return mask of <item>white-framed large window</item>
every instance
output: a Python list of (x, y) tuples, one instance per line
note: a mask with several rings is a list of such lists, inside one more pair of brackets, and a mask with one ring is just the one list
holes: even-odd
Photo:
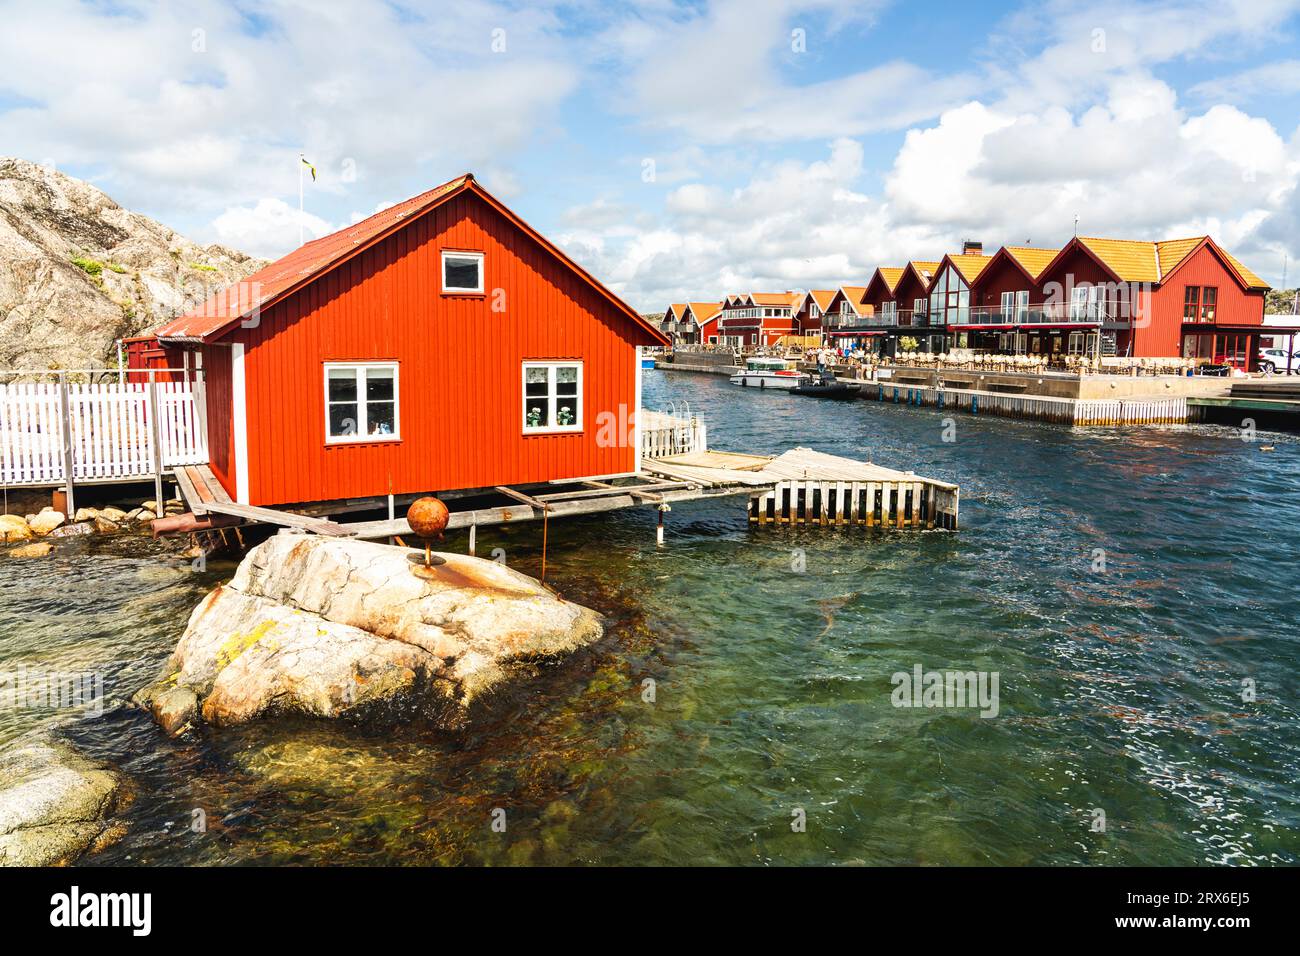
[(483, 267), (484, 261), (484, 254), (480, 252), (468, 252), (443, 250), (441, 254), (442, 278), (442, 289), (444, 293), (482, 293), (484, 289)]
[(582, 405), (582, 362), (569, 360), (551, 361), (527, 361), (523, 363), (523, 433), (528, 434), (578, 432), (583, 430)]
[(342, 443), (396, 440), (400, 439), (399, 414), (398, 364), (394, 362), (372, 363), (353, 363), (331, 362), (324, 365), (326, 435), (328, 443)]

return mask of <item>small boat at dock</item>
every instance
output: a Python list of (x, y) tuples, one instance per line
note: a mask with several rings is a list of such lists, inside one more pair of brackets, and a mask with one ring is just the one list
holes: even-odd
[(747, 359), (745, 369), (731, 376), (729, 381), (733, 384), (751, 387), (768, 388), (777, 388), (791, 390), (811, 382), (811, 376), (799, 371), (795, 363), (781, 358), (765, 357), (752, 357)]
[(814, 397), (842, 400), (856, 398), (859, 394), (861, 387), (860, 383), (841, 382), (830, 371), (822, 371), (819, 375), (792, 389), (792, 394)]

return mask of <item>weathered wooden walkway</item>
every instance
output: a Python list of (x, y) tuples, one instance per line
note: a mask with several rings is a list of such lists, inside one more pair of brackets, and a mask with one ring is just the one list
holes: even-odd
[(959, 510), (959, 488), (955, 484), (808, 449), (796, 448), (774, 457), (710, 451), (647, 461), (644, 467), (653, 474), (697, 481), (706, 487), (739, 486), (749, 493), (749, 519), (754, 524), (887, 527), (957, 529)]
[[(480, 526), (578, 516), (640, 506), (654, 507), (662, 514), (673, 503), (720, 497), (747, 496), (750, 522), (761, 525), (807, 525), (956, 530), (958, 523), (959, 490), (954, 484), (800, 447), (775, 457), (708, 450), (704, 426), (697, 419), (652, 412), (643, 419), (643, 469), (637, 474), (556, 481), (547, 486), (500, 487), (467, 491), (490, 504), (451, 511), (448, 530), (470, 529), (472, 553), (475, 531)], [(177, 468), (177, 480), (189, 508), (197, 514), (213, 513), (320, 534), (371, 539), (410, 537), (413, 533), (405, 518), (396, 515), (390, 503), (390, 518), (342, 523), (326, 516), (357, 510), (365, 502), (345, 502), (332, 511), (328, 503), (282, 510), (233, 503), (206, 465)], [(446, 496), (451, 504), (465, 499), (458, 494)], [(377, 498), (368, 504), (379, 510), (385, 504)]]

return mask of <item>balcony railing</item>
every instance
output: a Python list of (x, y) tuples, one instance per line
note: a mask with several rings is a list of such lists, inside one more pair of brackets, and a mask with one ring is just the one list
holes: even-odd
[(1005, 309), (1000, 306), (984, 306), (947, 310), (948, 324), (971, 325), (1095, 324), (1109, 322), (1111, 318), (1099, 304), (1051, 303), (1041, 303)]

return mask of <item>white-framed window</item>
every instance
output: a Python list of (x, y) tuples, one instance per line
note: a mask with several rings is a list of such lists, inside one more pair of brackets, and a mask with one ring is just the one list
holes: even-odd
[(579, 432), (583, 429), (582, 406), (582, 363), (575, 361), (525, 361), (523, 365), (523, 430), (525, 434)]
[(331, 363), (324, 365), (324, 379), (326, 414), (326, 435), (328, 443), (341, 443), (398, 440), (400, 436), (399, 419), (399, 381), (398, 364), (394, 362), (374, 363)]
[(480, 293), (484, 291), (483, 266), (484, 254), (477, 252), (463, 252), (443, 250), (441, 254), (442, 274), (442, 292)]

